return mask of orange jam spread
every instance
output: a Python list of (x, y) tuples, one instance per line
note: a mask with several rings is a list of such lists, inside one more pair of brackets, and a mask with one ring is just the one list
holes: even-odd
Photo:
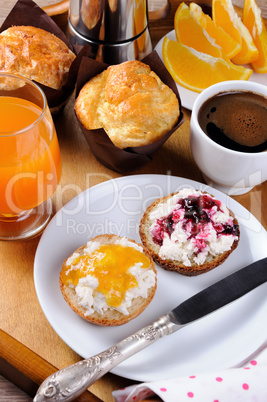
[[(72, 261), (72, 264), (65, 267), (62, 277), (63, 283), (68, 284), (77, 285), (80, 279), (89, 275), (96, 277), (98, 280), (99, 284), (96, 290), (104, 294), (107, 304), (112, 307), (118, 307), (124, 299), (126, 291), (138, 285), (136, 278), (127, 270), (137, 263), (142, 263), (142, 268), (149, 268), (150, 264), (149, 258), (139, 251), (132, 247), (127, 247), (116, 244), (109, 244), (107, 245), (102, 245), (95, 251), (89, 255), (80, 255)], [(76, 268), (72, 266), (78, 265)]]

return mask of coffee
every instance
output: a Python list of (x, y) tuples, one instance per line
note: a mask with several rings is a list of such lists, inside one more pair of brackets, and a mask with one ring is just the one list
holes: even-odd
[(212, 140), (222, 146), (236, 151), (247, 152), (260, 152), (267, 149), (267, 98), (261, 95), (248, 91), (230, 91), (219, 93), (205, 101), (201, 107), (198, 114), (198, 120), (201, 128)]

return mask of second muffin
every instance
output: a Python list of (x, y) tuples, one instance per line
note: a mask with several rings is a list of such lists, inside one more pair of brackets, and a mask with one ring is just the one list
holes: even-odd
[(180, 113), (179, 104), (177, 97), (171, 89), (161, 81), (157, 74), (152, 71), (149, 66), (137, 60), (133, 60), (116, 65), (110, 66), (104, 71), (87, 82), (81, 90), (75, 104), (75, 111), (78, 118), (85, 128), (91, 130), (103, 128), (115, 146), (122, 149), (129, 147), (137, 147), (150, 144), (162, 138), (169, 130), (173, 128), (178, 121)]

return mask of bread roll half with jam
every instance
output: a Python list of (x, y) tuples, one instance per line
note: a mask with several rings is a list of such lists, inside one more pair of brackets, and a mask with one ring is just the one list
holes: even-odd
[(188, 188), (185, 188), (180, 191), (154, 201), (146, 210), (140, 222), (139, 231), (142, 242), (151, 254), (154, 260), (161, 266), (167, 270), (176, 271), (183, 275), (192, 276), (198, 275), (204, 273), (213, 269), (225, 261), (238, 245), (240, 234), (238, 222), (233, 212), (224, 205), (225, 204), (208, 193)]
[(157, 285), (157, 274), (153, 260), (143, 246), (132, 240), (112, 234), (106, 234), (97, 236), (78, 249), (68, 258), (64, 261), (59, 279), (60, 289), (65, 300), (74, 311), (85, 320), (101, 326), (114, 326), (124, 324), (141, 314), (154, 297)]

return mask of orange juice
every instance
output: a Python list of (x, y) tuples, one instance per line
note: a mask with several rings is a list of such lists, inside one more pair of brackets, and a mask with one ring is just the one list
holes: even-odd
[(61, 166), (59, 146), (56, 134), (50, 113), (42, 114), (42, 109), (30, 101), (19, 98), (2, 96), (0, 99), (0, 215), (8, 216), (11, 215), (17, 215), (24, 211), (29, 210), (41, 204), (53, 194), (59, 182), (61, 173)]

